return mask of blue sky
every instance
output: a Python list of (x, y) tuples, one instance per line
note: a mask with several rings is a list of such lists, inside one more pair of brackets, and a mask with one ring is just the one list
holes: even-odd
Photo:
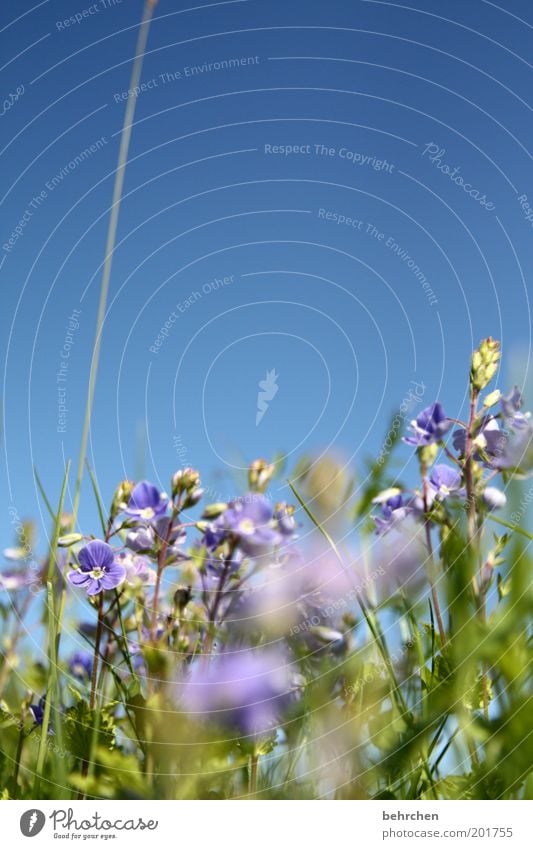
[[(137, 474), (139, 434), (146, 434), (145, 475), (167, 487), (171, 473), (184, 462), (202, 468), (206, 482), (224, 497), (235, 492), (231, 474), (256, 456), (285, 452), (291, 464), (302, 452), (333, 449), (356, 464), (380, 447), (389, 417), (416, 382), (428, 404), (438, 396), (452, 416), (464, 411), (468, 358), (473, 345), (489, 333), (503, 341), (505, 368), (502, 387), (513, 377), (527, 384), (531, 321), (528, 293), (531, 284), (533, 184), (531, 158), (531, 8), (525, 0), (498, 3), (431, 0), (417, 5), (377, 2), (280, 2), (162, 3), (156, 7), (139, 91), (116, 248), (91, 435), (90, 459), (106, 497), (120, 478)], [(52, 498), (58, 494), (65, 458), (77, 459), (113, 179), (142, 4), (138, 2), (9, 2), (0, 13), (4, 44), (2, 137), (1, 334), (3, 360), (4, 446), (1, 471), (4, 500), (22, 515), (41, 515), (31, 468), (35, 463)], [(256, 424), (259, 383), (274, 370), (276, 390), (260, 423)], [(88, 486), (79, 513), (86, 531), (95, 517)], [(6, 509), (0, 523), (4, 540), (11, 533)]]

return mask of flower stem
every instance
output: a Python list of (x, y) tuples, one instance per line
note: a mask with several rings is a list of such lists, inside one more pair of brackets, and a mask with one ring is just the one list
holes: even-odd
[(103, 613), (104, 595), (102, 591), (99, 596), (97, 625), (95, 639), (95, 644), (91, 680), (90, 703), (90, 709), (94, 710), (96, 703), (97, 681), (100, 645), (103, 629)]
[[(477, 413), (477, 406), (479, 391), (472, 386), (469, 420), (466, 432), (465, 448), (464, 471), (467, 506), (467, 527), (468, 543), (474, 555), (478, 556), (479, 562), (478, 585), (478, 611), (481, 622), (484, 626), (486, 622), (486, 591), (483, 578), (483, 564), (478, 549), (478, 528), (473, 471), (473, 432), (474, 424)], [(489, 717), (489, 682), (486, 663), (482, 662), (482, 678), (481, 682), (482, 690), (483, 714), (487, 721)]]
[(258, 769), (259, 755), (254, 751), (250, 759), (249, 789), (249, 795), (253, 797), (257, 794), (257, 781)]
[[(106, 315), (109, 286), (125, 175), (137, 97), (128, 97), (120, 139), (120, 145), (108, 228), (103, 266), (95, 336), (86, 402), (85, 415), (82, 433), (73, 501), (71, 527), (73, 531), (76, 523), (90, 427), (100, 352), (103, 327)], [(135, 57), (132, 70), (129, 89), (134, 91), (139, 84), (152, 14), (155, 4), (154, 0), (146, 0), (139, 31)]]
[(429, 578), (431, 595), (442, 647), (446, 644), (447, 639), (435, 581), (435, 561), (432, 542), (430, 521), (427, 517), (428, 511), (428, 492), (427, 469), (425, 463), (421, 462), (421, 470), (423, 493), (424, 512), (425, 516), (424, 523), (426, 539), (429, 557)]

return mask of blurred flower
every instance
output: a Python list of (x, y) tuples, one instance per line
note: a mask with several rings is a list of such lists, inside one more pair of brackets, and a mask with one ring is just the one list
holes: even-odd
[[(500, 428), (498, 421), (492, 416), (483, 416), (473, 438), (474, 458), (479, 461), (483, 461), (487, 465), (491, 465), (492, 460), (500, 454), (506, 441), (506, 435)], [(466, 430), (463, 428), (459, 428), (454, 431), (452, 439), (453, 445), (455, 449), (459, 454), (464, 455), (466, 448)]]
[(166, 541), (168, 545), (167, 552), (167, 557), (186, 559), (186, 557), (180, 549), (186, 540), (186, 531), (179, 523), (173, 524), (171, 519), (164, 516), (160, 516), (152, 523), (155, 533), (155, 541), (159, 546)]
[(0, 574), (0, 590), (11, 591), (17, 591), (24, 588), (28, 585), (28, 575), (23, 571), (8, 571)]
[(68, 665), (69, 671), (77, 678), (82, 681), (91, 678), (93, 661), (92, 657), (88, 652), (82, 651), (77, 651), (69, 658)]
[(284, 537), (290, 537), (295, 533), (297, 525), (293, 506), (283, 502), (276, 504), (274, 514), (274, 518), (277, 524), (277, 528)]
[(224, 653), (216, 658), (207, 669), (198, 663), (189, 679), (183, 683), (180, 689), (181, 702), (185, 710), (196, 717), (201, 716), (235, 729), (242, 735), (255, 736), (271, 732), (278, 723), (285, 707), (290, 703), (293, 692), (293, 687), (290, 667), (283, 655), (271, 649), (248, 650)]
[(482, 494), (483, 501), (489, 510), (500, 509), (504, 507), (507, 501), (506, 495), (502, 491), (495, 487), (486, 487)]
[(46, 701), (46, 697), (43, 695), (37, 704), (30, 704), (29, 709), (33, 717), (35, 724), (42, 727), (44, 716), (44, 712)]
[(126, 536), (125, 545), (134, 552), (150, 551), (154, 548), (155, 538), (155, 532), (153, 527), (149, 526), (139, 526), (129, 531)]
[(107, 543), (97, 540), (93, 540), (80, 550), (78, 557), (80, 569), (68, 573), (67, 578), (71, 584), (85, 588), (88, 595), (95, 595), (103, 590), (115, 588), (123, 582), (126, 576), (126, 569), (123, 565), (116, 561), (114, 551)]
[(408, 595), (417, 597), (419, 593), (426, 588), (426, 565), (428, 558), (428, 553), (425, 541), (425, 529), (416, 521), (414, 516), (410, 515), (402, 524), (393, 529), (391, 533), (382, 538), (381, 545), (375, 552), (374, 567), (379, 568), (381, 577), (375, 583), (377, 595), (382, 599), (400, 589)]
[(135, 486), (131, 494), (127, 507), (124, 512), (128, 515), (139, 519), (150, 520), (160, 516), (165, 513), (168, 503), (168, 498), (165, 493), (161, 493), (154, 485), (146, 481), (142, 481)]
[(501, 397), (500, 403), (503, 416), (510, 428), (518, 429), (527, 425), (531, 418), (531, 413), (520, 413), (523, 403), (523, 398), (518, 386), (515, 385), (509, 394)]
[(252, 556), (264, 553), (280, 543), (282, 539), (280, 532), (274, 528), (273, 508), (270, 501), (260, 494), (250, 494), (244, 498), (236, 500), (230, 503), (228, 508), (215, 522), (216, 529), (226, 530), (238, 537), (240, 546), (244, 552)]
[(520, 476), (529, 477), (533, 470), (533, 423), (528, 421), (514, 432), (510, 431), (504, 437), (500, 445), (500, 449), (491, 462), (491, 467), (502, 471), (508, 471)]
[(429, 483), (435, 493), (437, 500), (443, 500), (453, 494), (457, 495), (461, 494), (461, 475), (456, 469), (444, 464), (436, 464), (432, 470), (429, 479)]
[(185, 555), (179, 550), (186, 539), (186, 531), (179, 523), (171, 525), (171, 518), (164, 516), (160, 516), (147, 524), (141, 523), (126, 534), (125, 546), (135, 553), (150, 553), (155, 556), (162, 543), (167, 542), (168, 546), (167, 551), (168, 557), (185, 559)]
[(156, 578), (156, 574), (149, 561), (146, 557), (141, 556), (128, 552), (122, 552), (117, 557), (117, 562), (124, 566), (126, 571), (126, 582), (131, 586), (146, 585), (151, 586), (155, 584)]
[[(228, 576), (234, 574), (242, 565), (244, 558), (244, 554), (240, 549), (235, 550), (230, 554), (227, 549), (228, 548), (214, 542), (210, 546), (207, 542), (209, 535), (204, 535), (203, 541), (196, 544), (195, 548), (199, 549), (202, 553), (203, 559), (203, 565), (206, 571), (213, 576), (220, 576), (224, 568)], [(214, 533), (212, 539), (217, 538)]]
[(409, 510), (408, 503), (404, 503), (404, 496), (400, 491), (389, 497), (384, 501), (380, 501), (380, 495), (373, 499), (373, 503), (381, 504), (381, 508), (382, 516), (372, 516), (376, 526), (376, 532), (379, 534), (385, 534), (400, 522), (402, 522), (408, 514)]
[(420, 412), (416, 419), (411, 422), (410, 427), (413, 435), (408, 437), (403, 438), (406, 443), (420, 447), (426, 446), (441, 441), (452, 425), (445, 413), (442, 406), (439, 402), (436, 402)]

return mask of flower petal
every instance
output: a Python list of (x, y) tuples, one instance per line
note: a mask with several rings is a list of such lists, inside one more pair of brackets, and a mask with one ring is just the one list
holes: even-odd
[(114, 561), (114, 552), (110, 545), (100, 540), (93, 540), (81, 549), (78, 555), (78, 559), (81, 567), (84, 571), (91, 571), (96, 568), (100, 568), (104, 569), (109, 567)]

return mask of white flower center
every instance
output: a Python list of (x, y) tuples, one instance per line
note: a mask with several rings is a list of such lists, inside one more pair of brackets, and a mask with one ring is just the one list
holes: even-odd
[(151, 519), (155, 516), (155, 511), (150, 507), (145, 507), (147, 508), (143, 508), (140, 512), (140, 516), (145, 519)]
[(104, 569), (100, 567), (95, 567), (90, 573), (90, 577), (95, 580), (99, 580), (103, 577), (105, 573)]
[(254, 532), (255, 528), (253, 521), (249, 518), (245, 518), (240, 521), (239, 525), (239, 529), (241, 533), (246, 534), (251, 534)]

